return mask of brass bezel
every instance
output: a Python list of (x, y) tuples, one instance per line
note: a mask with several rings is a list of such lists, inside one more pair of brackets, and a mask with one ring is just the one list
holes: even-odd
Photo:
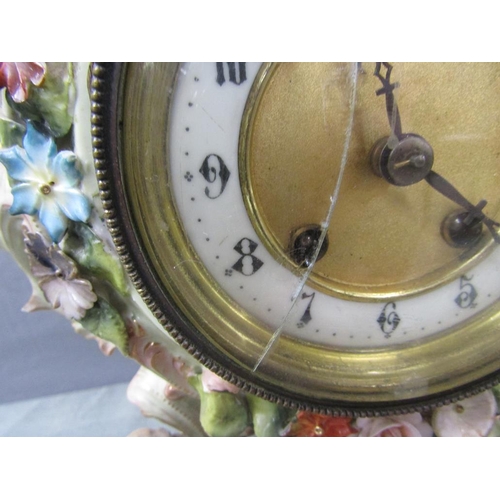
[(283, 336), (275, 349), (255, 373), (252, 368), (272, 334), (261, 323), (251, 318), (223, 293), (194, 254), (177, 215), (171, 191), (158, 186), (168, 186), (168, 117), (178, 66), (174, 63), (96, 64), (92, 68), (92, 115), (94, 155), (98, 180), (108, 225), (124, 264), (143, 299), (169, 334), (210, 369), (246, 390), (281, 404), (332, 414), (371, 415), (420, 410), (468, 396), (496, 383), (500, 377), (500, 304), (496, 304), (456, 330), (413, 345), (371, 351), (328, 349), (308, 344)]

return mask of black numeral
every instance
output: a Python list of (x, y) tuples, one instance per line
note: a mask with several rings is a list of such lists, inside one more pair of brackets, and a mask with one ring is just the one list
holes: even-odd
[(461, 292), (459, 294), (455, 299), (455, 302), (459, 307), (464, 309), (469, 308), (475, 308), (477, 304), (476, 305), (475, 301), (478, 295), (476, 290), (474, 286), (469, 282), (473, 279), (473, 275), (470, 278), (463, 274), (460, 279), (460, 288)]
[(205, 158), (199, 171), (207, 182), (211, 184), (218, 183), (218, 187), (213, 194), (208, 186), (205, 189), (205, 193), (208, 198), (215, 199), (219, 197), (223, 192), (227, 184), (230, 174), (229, 170), (220, 156), (212, 154)]
[(241, 258), (231, 267), (236, 271), (246, 276), (250, 276), (257, 272), (262, 267), (264, 263), (259, 259), (253, 255), (258, 246), (258, 244), (248, 238), (242, 238), (233, 249), (241, 255)]
[(311, 308), (313, 301), (315, 297), (315, 293), (314, 292), (310, 294), (303, 293), (301, 297), (302, 301), (309, 298), (310, 299), (306, 308), (305, 311), (297, 324), (297, 328), (302, 328), (309, 323), (312, 319), (311, 312)]
[(239, 85), (245, 81), (246, 81), (246, 63), (242, 62), (237, 63), (233, 62), (229, 62), (225, 63), (221, 62), (217, 62), (216, 65), (217, 72), (217, 76), (216, 80), (218, 84), (222, 86), (226, 81), (226, 75), (228, 80), (234, 84)]
[(399, 316), (396, 311), (396, 305), (393, 301), (385, 305), (381, 313), (377, 319), (377, 321), (381, 329), (384, 334), (385, 338), (390, 338), (391, 334), (396, 330), (401, 321)]

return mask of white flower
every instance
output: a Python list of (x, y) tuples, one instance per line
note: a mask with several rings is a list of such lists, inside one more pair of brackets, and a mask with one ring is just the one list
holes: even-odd
[(479, 437), (487, 435), (494, 423), (497, 410), (497, 405), (492, 391), (487, 391), (455, 403), (438, 408), (434, 411), (432, 421), (434, 430), (439, 437)]

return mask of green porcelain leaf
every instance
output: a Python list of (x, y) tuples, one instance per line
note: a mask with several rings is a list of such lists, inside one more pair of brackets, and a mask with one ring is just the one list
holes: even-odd
[(240, 397), (228, 392), (205, 392), (199, 377), (191, 377), (189, 381), (197, 390), (199, 394), (201, 403), (200, 410), (200, 421), (204, 430), (209, 436), (216, 437), (221, 437), (240, 436), (247, 428), (249, 424), (247, 408), (244, 401)]
[(492, 390), (493, 394), (498, 405), (500, 408), (500, 385), (497, 385), (492, 388)]
[(23, 126), (11, 120), (3, 118), (0, 118), (0, 149), (8, 148), (17, 145), (22, 147), (22, 142), (25, 131)]
[(496, 420), (492, 428), (488, 434), (488, 437), (500, 437), (500, 422)]
[(74, 224), (68, 233), (63, 246), (65, 252), (93, 277), (100, 278), (109, 282), (121, 295), (126, 296), (128, 293), (128, 287), (126, 277), (123, 268), (117, 258), (107, 252), (102, 242), (89, 227), (83, 224)]
[(15, 103), (8, 93), (6, 95), (9, 105), (15, 110), (20, 113), (23, 118), (32, 120), (45, 122), (52, 132), (55, 137), (61, 137), (67, 134), (72, 126), (73, 118), (73, 104), (75, 91), (73, 77), (73, 68), (71, 63), (47, 63), (47, 68), (43, 82), (39, 87), (32, 85), (30, 86), (28, 99), (24, 102), (20, 103)]
[(128, 340), (126, 326), (118, 311), (102, 298), (99, 298), (92, 309), (90, 309), (79, 323), (85, 329), (97, 337), (110, 342), (117, 346), (120, 351), (126, 356), (128, 352)]
[(269, 402), (251, 394), (247, 394), (246, 398), (251, 412), (255, 435), (259, 437), (276, 437), (281, 435), (281, 431), (284, 429), (286, 417), (284, 408), (274, 403)]

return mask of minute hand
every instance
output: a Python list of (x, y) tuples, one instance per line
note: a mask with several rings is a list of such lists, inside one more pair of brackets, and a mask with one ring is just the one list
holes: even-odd
[[(394, 90), (399, 87), (399, 82), (391, 82), (391, 75), (393, 67), (389, 62), (377, 62), (374, 74), (384, 86), (376, 91), (376, 96), (385, 95), (386, 105), (386, 110), (390, 128), (391, 126), (392, 136), (396, 137), (398, 141), (402, 139), (402, 129), (401, 120), (397, 103), (394, 94)], [(386, 74), (382, 76), (382, 66), (385, 70)]]
[(499, 223), (489, 218), (482, 212), (482, 208), (486, 205), (486, 201), (483, 200), (476, 206), (467, 200), (459, 191), (440, 175), (431, 170), (424, 179), (435, 189), (440, 193), (452, 201), (463, 207), (472, 216), (471, 221), (472, 223), (472, 218), (484, 223), (491, 233), (494, 240), (500, 244), (500, 236), (495, 228), (500, 227)]

